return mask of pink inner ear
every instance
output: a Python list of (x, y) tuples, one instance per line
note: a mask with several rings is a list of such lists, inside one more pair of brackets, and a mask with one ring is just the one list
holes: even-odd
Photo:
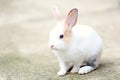
[(61, 20), (61, 16), (57, 13), (54, 13), (54, 15), (57, 21)]
[(67, 27), (72, 27), (76, 24), (78, 15), (78, 10), (76, 9), (72, 9), (68, 14), (67, 18), (66, 19), (66, 23)]
[(68, 24), (68, 27), (72, 27), (71, 26), (74, 21), (74, 18), (70, 18), (70, 19), (67, 24)]
[(62, 19), (60, 15), (56, 15), (58, 16), (56, 17), (59, 22), (61, 19)]
[(58, 22), (59, 21), (62, 19), (62, 18), (60, 14), (58, 9), (56, 8), (58, 7), (54, 7), (53, 10), (53, 14)]

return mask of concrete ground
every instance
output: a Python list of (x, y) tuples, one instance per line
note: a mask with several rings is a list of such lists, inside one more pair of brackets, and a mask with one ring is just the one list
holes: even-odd
[[(64, 0), (52, 0), (54, 1), (48, 0), (0, 0), (0, 80), (119, 80), (120, 78), (120, 36), (119, 38), (120, 32), (120, 0), (76, 0), (72, 1)], [(52, 14), (52, 9), (56, 4), (64, 17), (70, 9), (74, 8), (74, 7), (79, 9), (79, 23), (84, 24), (91, 25), (100, 35), (103, 39), (104, 43), (104, 48), (100, 67), (96, 70), (90, 73), (85, 75), (69, 74), (63, 77), (58, 77), (56, 74), (59, 69), (57, 60), (56, 58), (52, 53), (48, 46), (48, 36), (51, 29), (52, 29), (56, 22)]]

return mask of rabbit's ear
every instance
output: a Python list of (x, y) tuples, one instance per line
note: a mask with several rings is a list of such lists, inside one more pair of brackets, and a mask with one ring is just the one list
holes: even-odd
[(52, 11), (54, 16), (57, 21), (60, 21), (62, 18), (58, 9), (55, 5)]
[(65, 21), (65, 27), (70, 28), (71, 28), (76, 24), (78, 16), (78, 10), (75, 8), (71, 10), (68, 14)]

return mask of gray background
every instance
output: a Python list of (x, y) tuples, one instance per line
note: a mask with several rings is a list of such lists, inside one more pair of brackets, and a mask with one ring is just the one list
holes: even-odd
[[(0, 0), (0, 70), (1, 78), (0, 80), (52, 80), (74, 80), (72, 79), (77, 80), (79, 79), (84, 80), (119, 80), (120, 78), (120, 36), (119, 38), (120, 32), (120, 0)], [(50, 30), (53, 28), (56, 23), (56, 22), (52, 14), (52, 9), (54, 5), (58, 6), (59, 9), (62, 15), (63, 16), (64, 16), (68, 13), (70, 9), (74, 8), (78, 8), (79, 10), (79, 19), (78, 23), (90, 25), (98, 32), (103, 39), (104, 43), (104, 48), (101, 63), (101, 65), (99, 69), (89, 74), (83, 75), (73, 75), (69, 74), (66, 76), (62, 78), (57, 77), (56, 74), (59, 69), (57, 60), (55, 56), (54, 56), (48, 46), (48, 38)]]

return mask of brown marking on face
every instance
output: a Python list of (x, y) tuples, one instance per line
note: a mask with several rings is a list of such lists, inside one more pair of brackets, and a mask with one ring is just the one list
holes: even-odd
[(70, 29), (66, 29), (64, 33), (64, 39), (65, 43), (69, 43), (71, 39), (72, 35), (72, 28), (68, 28)]

